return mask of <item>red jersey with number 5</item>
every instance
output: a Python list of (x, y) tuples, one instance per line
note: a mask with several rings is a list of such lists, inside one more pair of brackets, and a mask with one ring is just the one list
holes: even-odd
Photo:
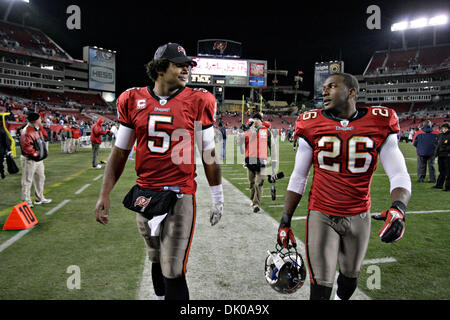
[(314, 175), (309, 197), (308, 209), (322, 212), (327, 214), (339, 216), (346, 216), (358, 214), (369, 211), (371, 206), (370, 191), (370, 186), (374, 172), (377, 166), (379, 150), (389, 134), (399, 132), (398, 117), (393, 109), (378, 106), (377, 107), (359, 108), (357, 113), (352, 119), (344, 120), (335, 118), (325, 110), (312, 110), (299, 115), (296, 124), (295, 136), (305, 139), (313, 150), (313, 157)]
[(214, 96), (206, 90), (201, 88), (192, 89), (187, 87), (180, 89), (173, 95), (165, 99), (156, 96), (150, 87), (142, 87), (129, 89), (121, 94), (117, 100), (118, 117), (121, 124), (135, 130), (136, 136), (136, 161), (137, 183), (140, 187), (158, 191), (166, 186), (179, 187), (181, 193), (194, 194), (196, 190), (195, 173), (196, 168), (195, 164), (194, 141), (195, 130), (201, 130), (212, 126), (215, 120), (216, 100)]

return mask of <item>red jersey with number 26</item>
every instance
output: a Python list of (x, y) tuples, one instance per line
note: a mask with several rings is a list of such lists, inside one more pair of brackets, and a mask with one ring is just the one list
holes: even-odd
[(196, 121), (202, 130), (212, 126), (215, 120), (216, 100), (214, 96), (206, 90), (201, 88), (192, 89), (187, 87), (181, 89), (166, 99), (161, 99), (155, 95), (150, 87), (142, 87), (129, 89), (122, 93), (117, 100), (119, 122), (124, 126), (134, 129), (136, 134), (136, 162), (135, 166), (138, 177), (136, 182), (140, 187), (158, 191), (162, 190), (164, 186), (179, 187), (181, 193), (192, 194), (196, 192), (195, 172), (194, 133)]
[(358, 112), (354, 118), (349, 120), (343, 120), (335, 118), (325, 110), (312, 110), (299, 115), (296, 124), (296, 137), (303, 137), (313, 149), (313, 157), (314, 175), (309, 197), (308, 209), (322, 212), (327, 214), (339, 216), (349, 216), (369, 211), (371, 206), (370, 191), (370, 186), (374, 172), (377, 166), (379, 150), (389, 134), (399, 132), (398, 117), (393, 109), (378, 106), (377, 107), (357, 108)]

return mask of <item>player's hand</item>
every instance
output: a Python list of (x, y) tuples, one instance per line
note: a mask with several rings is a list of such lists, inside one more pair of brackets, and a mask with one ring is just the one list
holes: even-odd
[(219, 222), (221, 218), (223, 211), (223, 203), (216, 203), (211, 206), (210, 219), (211, 226), (213, 226)]
[(289, 242), (291, 242), (293, 247), (296, 247), (296, 241), (292, 230), (290, 225), (292, 217), (284, 213), (281, 219), (277, 235), (277, 243), (281, 246), (285, 248), (286, 248), (290, 247)]
[(384, 220), (385, 223), (378, 233), (378, 234), (382, 241), (387, 243), (396, 242), (400, 240), (403, 236), (405, 229), (405, 218), (403, 213), (399, 210), (395, 208), (391, 208), (378, 215), (374, 215), (372, 218), (376, 220)]
[(99, 198), (96, 205), (95, 211), (96, 221), (97, 221), (102, 224), (106, 225), (109, 221), (108, 216), (109, 218), (110, 199), (108, 198)]

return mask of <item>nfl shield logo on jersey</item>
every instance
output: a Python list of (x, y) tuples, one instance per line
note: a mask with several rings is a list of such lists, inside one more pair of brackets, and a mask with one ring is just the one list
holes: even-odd
[(349, 122), (348, 120), (341, 120), (340, 122), (341, 126), (345, 128), (346, 127), (348, 126)]

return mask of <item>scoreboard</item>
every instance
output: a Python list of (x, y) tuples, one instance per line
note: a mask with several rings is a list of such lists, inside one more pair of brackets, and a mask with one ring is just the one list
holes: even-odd
[(323, 108), (323, 101), (322, 90), (323, 84), (327, 78), (331, 75), (335, 73), (340, 73), (344, 72), (344, 61), (331, 61), (329, 62), (315, 62), (314, 83), (314, 103), (317, 108)]
[(189, 76), (188, 83), (194, 85), (214, 86), (227, 87), (265, 87), (267, 84), (267, 61), (263, 60), (224, 59), (212, 58), (194, 57), (193, 60), (197, 62), (197, 66), (191, 68)]

